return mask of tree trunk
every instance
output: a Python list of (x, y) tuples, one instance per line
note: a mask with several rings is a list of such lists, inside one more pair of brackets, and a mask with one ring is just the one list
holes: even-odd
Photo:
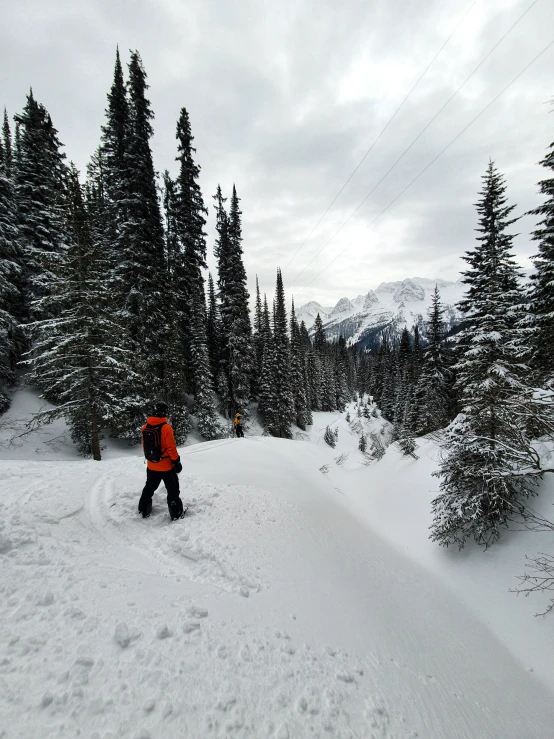
[(98, 422), (96, 411), (95, 409), (91, 409), (91, 445), (93, 457), (94, 461), (101, 461), (101, 455)]

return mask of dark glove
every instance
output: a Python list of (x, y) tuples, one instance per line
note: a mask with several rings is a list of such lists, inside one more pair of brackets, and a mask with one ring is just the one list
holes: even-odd
[(178, 475), (182, 470), (182, 464), (180, 460), (180, 458), (178, 458), (174, 463), (173, 469)]

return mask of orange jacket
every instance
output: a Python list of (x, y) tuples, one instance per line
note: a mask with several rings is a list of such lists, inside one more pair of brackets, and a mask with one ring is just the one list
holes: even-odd
[(152, 425), (165, 424), (161, 429), (162, 459), (158, 462), (147, 461), (147, 468), (161, 472), (170, 471), (173, 467), (173, 463), (179, 459), (179, 455), (177, 451), (176, 446), (173, 429), (168, 423), (168, 418), (154, 417), (147, 418), (147, 423), (141, 428), (144, 430), (147, 424)]

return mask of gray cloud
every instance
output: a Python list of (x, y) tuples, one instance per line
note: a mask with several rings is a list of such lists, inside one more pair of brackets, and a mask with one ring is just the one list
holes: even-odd
[[(254, 0), (230, 3), (225, 0), (119, 0), (7, 2), (3, 2), (0, 38), (3, 101), (11, 114), (22, 108), (29, 85), (50, 111), (68, 155), (82, 171), (98, 143), (117, 43), (126, 61), (129, 48), (139, 48), (149, 77), (149, 94), (156, 115), (153, 147), (157, 168), (175, 170), (175, 122), (182, 105), (190, 112), (205, 200), (208, 205), (219, 181), (228, 195), (235, 181), (244, 211), (244, 250), (251, 291), (258, 273), (262, 290), (273, 293), (276, 266), (285, 266), (427, 64), (467, 10), (453, 1), (422, 3), (355, 0), (287, 0), (271, 5)], [(381, 281), (417, 275), (455, 279), (463, 263), (460, 258), (474, 244), (475, 203), (489, 156), (506, 175), (510, 201), (518, 204), (518, 216), (539, 203), (536, 182), (543, 176), (538, 163), (552, 139), (552, 117), (546, 104), (553, 94), (551, 71), (554, 47), (529, 69), (371, 228), (365, 228), (450, 140), (549, 42), (551, 33), (550, 3), (539, 0), (344, 228), (292, 286), (300, 302), (314, 298), (325, 304), (366, 291)], [(284, 274), (287, 286), (353, 211), (401, 153), (529, 4), (507, 0), (493, 0), (475, 6), (314, 234)], [(529, 236), (535, 222), (529, 216), (518, 222), (517, 254), (524, 265), (535, 250)], [(300, 290), (351, 242), (346, 251), (304, 291)], [(207, 228), (211, 247), (213, 239), (213, 211)]]

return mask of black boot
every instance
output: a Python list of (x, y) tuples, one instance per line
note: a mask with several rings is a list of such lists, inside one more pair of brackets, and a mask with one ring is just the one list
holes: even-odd
[(142, 517), (147, 518), (151, 515), (152, 507), (152, 501), (150, 497), (149, 499), (140, 501), (138, 509), (139, 513), (142, 513)]
[(184, 517), (183, 505), (181, 499), (179, 498), (170, 502), (169, 502), (168, 506), (171, 520), (176, 520), (180, 518)]

